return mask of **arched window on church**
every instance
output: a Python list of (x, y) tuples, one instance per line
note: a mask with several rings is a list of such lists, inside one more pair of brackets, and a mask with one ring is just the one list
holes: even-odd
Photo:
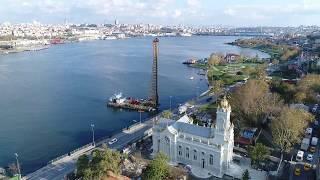
[(178, 155), (181, 156), (182, 156), (182, 146), (180, 144), (178, 147)]
[(197, 160), (197, 150), (194, 150), (194, 160)]
[(169, 144), (170, 143), (170, 139), (166, 136), (165, 135), (165, 140), (166, 144)]
[(209, 163), (211, 165), (213, 165), (213, 156), (214, 155), (210, 154)]
[(189, 158), (189, 148), (187, 146), (186, 151), (186, 158), (190, 159)]

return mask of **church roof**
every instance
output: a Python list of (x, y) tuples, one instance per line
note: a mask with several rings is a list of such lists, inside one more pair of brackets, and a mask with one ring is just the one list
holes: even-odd
[(172, 133), (180, 132), (196, 136), (208, 138), (211, 136), (211, 131), (212, 129), (208, 127), (198, 126), (193, 124), (191, 119), (186, 115), (185, 115), (176, 121), (164, 118), (161, 118), (159, 122), (157, 124), (158, 127), (166, 128)]
[(199, 126), (182, 122), (177, 122), (172, 125), (178, 132), (188, 133), (187, 134), (203, 137), (208, 138), (209, 138), (211, 133), (211, 128)]

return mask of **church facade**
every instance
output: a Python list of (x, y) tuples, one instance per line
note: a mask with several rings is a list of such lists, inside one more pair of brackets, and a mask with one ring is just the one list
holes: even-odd
[(154, 155), (160, 152), (165, 153), (168, 157), (171, 164), (177, 164), (179, 163), (191, 166), (191, 169), (205, 170), (207, 172), (211, 175), (218, 177), (222, 177), (228, 169), (232, 160), (233, 155), (234, 135), (233, 125), (230, 120), (231, 107), (225, 97), (221, 102), (216, 112), (217, 116), (215, 127), (204, 127), (193, 124), (192, 120), (186, 115), (176, 121), (168, 119), (161, 118), (154, 124), (152, 137), (153, 141), (153, 153)]

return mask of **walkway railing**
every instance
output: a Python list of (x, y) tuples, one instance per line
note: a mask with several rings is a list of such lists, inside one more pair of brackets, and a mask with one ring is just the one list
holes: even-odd
[(93, 143), (88, 143), (90, 144), (87, 144), (74, 150), (70, 152), (60, 156), (54, 159), (49, 161), (48, 164), (52, 164), (66, 157), (72, 156), (73, 155), (80, 151), (85, 149), (91, 146), (95, 147), (91, 144)]

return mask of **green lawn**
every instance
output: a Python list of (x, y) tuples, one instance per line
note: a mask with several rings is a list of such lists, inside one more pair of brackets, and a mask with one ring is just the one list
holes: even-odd
[[(221, 80), (223, 81), (225, 85), (231, 85), (239, 81), (244, 80), (247, 76), (243, 74), (243, 69), (247, 67), (251, 67), (253, 68), (257, 66), (257, 64), (253, 63), (240, 63), (236, 64), (231, 64), (214, 66), (210, 67), (209, 71), (208, 72), (209, 80)], [(240, 74), (236, 74), (239, 73), (240, 71)]]

